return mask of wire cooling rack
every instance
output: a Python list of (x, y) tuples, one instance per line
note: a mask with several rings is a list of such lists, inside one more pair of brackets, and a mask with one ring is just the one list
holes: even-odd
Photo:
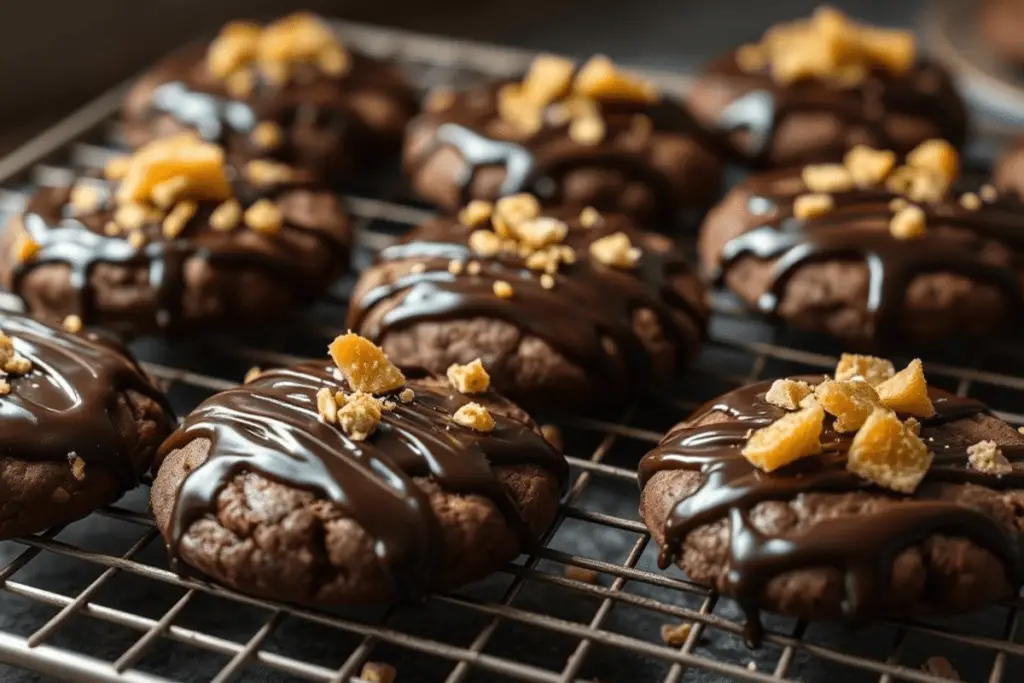
[[(169, 572), (163, 544), (146, 511), (147, 488), (81, 522), (0, 545), (0, 681), (69, 680), (79, 682), (356, 681), (367, 661), (395, 666), (399, 683), (434, 681), (636, 682), (643, 681), (943, 681), (937, 670), (921, 668), (930, 657), (944, 656), (965, 680), (998, 683), (1024, 680), (1023, 645), (1018, 634), (1018, 598), (964, 618), (914, 622), (879, 622), (858, 628), (768, 617), (763, 648), (753, 652), (743, 647), (741, 614), (733, 603), (675, 573), (656, 570), (656, 551), (637, 513), (636, 460), (667, 428), (705, 400), (736, 385), (767, 377), (832, 369), (837, 349), (819, 339), (784, 331), (748, 317), (727, 296), (717, 294), (711, 336), (698, 362), (669, 398), (646, 398), (614, 420), (559, 419), (574, 475), (557, 520), (541, 549), (479, 584), (414, 605), (322, 611), (259, 600)], [(182, 413), (211, 393), (236, 385), (250, 365), (266, 366), (322, 353), (326, 340), (341, 328), (348, 280), (301, 318), (273, 330), (175, 342), (142, 341), (133, 346)], [(117, 149), (113, 118), (125, 90), (119, 87), (0, 162), (0, 212), (17, 213), (34, 185), (66, 183), (75, 169), (98, 166)], [(521, 71), (529, 54), (360, 26), (340, 25), (350, 45), (404, 63), (419, 86), (462, 85), (482, 77)], [(1007, 421), (1022, 424), (1024, 352), (996, 345), (986, 350), (954, 351), (926, 363), (930, 382), (986, 401)], [(364, 266), (372, 250), (431, 213), (411, 199), (396, 172), (348, 199), (362, 248), (356, 260)], [(683, 642), (663, 643), (661, 628), (688, 624)], [(661, 85), (677, 90), (686, 86), (686, 78), (658, 75)]]

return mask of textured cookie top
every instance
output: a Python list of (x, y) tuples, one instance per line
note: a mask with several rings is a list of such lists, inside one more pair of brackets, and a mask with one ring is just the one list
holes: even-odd
[[(320, 166), (330, 150), (316, 150), (317, 139), (308, 137), (308, 130), (333, 125), (340, 128), (367, 124), (361, 112), (361, 102), (387, 101), (405, 112), (399, 125), (416, 110), (411, 91), (395, 68), (349, 51), (323, 21), (311, 14), (297, 13), (262, 27), (249, 22), (238, 21), (227, 24), (211, 44), (188, 49), (160, 64), (129, 96), (125, 110), (129, 120), (169, 116), (213, 142), (228, 144), (232, 152), (246, 159), (268, 155), (292, 163), (313, 168)], [(330, 147), (332, 139), (321, 137), (319, 143)], [(379, 122), (381, 126), (390, 121), (389, 115)], [(243, 138), (244, 142), (237, 144), (233, 138)]]
[[(0, 313), (0, 366), (3, 370), (3, 379), (0, 383), (0, 455), (21, 460), (69, 462), (77, 477), (89, 466), (98, 466), (110, 471), (127, 489), (136, 485), (141, 472), (136, 471), (133, 447), (115, 421), (117, 403), (126, 391), (135, 391), (165, 407), (168, 429), (172, 413), (163, 395), (122, 347), (114, 341), (85, 332), (70, 333), (14, 313)], [(69, 323), (71, 330), (79, 326)]]
[(446, 492), (487, 497), (503, 514), (508, 524), (530, 542), (527, 523), (493, 471), (506, 465), (531, 464), (546, 470), (565, 483), (568, 473), (566, 462), (519, 410), (489, 390), (483, 376), (467, 386), (464, 374), (477, 374), (472, 368), (453, 368), (451, 385), (427, 375), (405, 377), (378, 348), (366, 340), (351, 334), (338, 338), (330, 348), (336, 364), (316, 363), (264, 372), (241, 387), (212, 396), (191, 413), (160, 450), (163, 456), (198, 439), (210, 440), (208, 459), (185, 479), (178, 492), (170, 536), (173, 551), (193, 521), (215, 510), (217, 493), (237, 474), (253, 471), (279, 483), (314, 493), (337, 506), (375, 538), (374, 551), (401, 594), (419, 595), (432, 585), (432, 572), (445, 544), (426, 491), (412, 480), (428, 477)]
[(931, 121), (930, 134), (961, 144), (966, 136), (966, 111), (948, 75), (937, 66), (917, 63), (913, 34), (856, 24), (832, 8), (822, 7), (809, 19), (780, 24), (769, 29), (760, 42), (743, 46), (708, 67), (688, 101), (703, 123), (726, 134), (739, 153), (755, 163), (767, 161), (777, 130), (790, 119), (807, 120), (825, 113), (838, 123), (831, 140), (820, 150), (804, 150), (804, 160), (827, 160), (831, 153), (861, 142), (900, 149), (899, 136), (894, 132), (905, 122), (893, 120), (915, 118)]
[(461, 176), (462, 204), (472, 198), (467, 194), (480, 167), (500, 164), (507, 172), (499, 194), (508, 195), (525, 191), (545, 193), (553, 175), (585, 165), (617, 169), (648, 184), (660, 199), (662, 208), (672, 207), (676, 188), (651, 159), (658, 151), (652, 148), (654, 133), (672, 133), (681, 136), (701, 136), (701, 131), (683, 107), (662, 94), (651, 83), (618, 70), (605, 56), (595, 56), (580, 67), (561, 57), (543, 55), (535, 59), (523, 80), (488, 84), (461, 91), (442, 90), (433, 92), (424, 105), (426, 112), (413, 123), (413, 128), (437, 127), (431, 142), (414, 151), (407, 164), (415, 175), (442, 145), (454, 146), (469, 169)]
[(312, 187), (305, 171), (264, 160), (254, 160), (238, 171), (225, 164), (223, 149), (187, 134), (152, 142), (129, 157), (113, 158), (106, 167), (106, 179), (82, 177), (70, 188), (43, 188), (29, 200), (21, 222), (24, 232), (1, 258), (12, 289), (17, 292), (24, 277), (38, 267), (56, 263), (67, 265), (78, 297), (76, 314), (88, 321), (94, 308), (95, 288), (90, 286), (91, 271), (102, 264), (148, 269), (148, 284), (159, 291), (158, 326), (171, 325), (179, 316), (188, 260), (201, 257), (216, 266), (241, 266), (278, 272), (284, 286), (306, 287), (302, 283), (311, 278), (302, 255), (314, 248), (332, 251), (342, 269), (348, 248), (349, 225), (336, 198)]
[[(482, 317), (503, 320), (541, 339), (590, 372), (606, 373), (617, 352), (623, 355), (637, 383), (658, 380), (652, 376), (649, 355), (637, 331), (637, 315), (653, 315), (680, 359), (688, 358), (697, 349), (707, 316), (703, 289), (686, 261), (666, 238), (635, 229), (627, 217), (586, 209), (578, 215), (541, 209), (534, 196), (523, 194), (499, 200), (494, 206), (480, 201), (471, 203), (456, 219), (442, 219), (425, 224), (408, 235), (406, 242), (381, 251), (378, 263), (356, 289), (350, 306), (349, 326), (374, 339), (383, 339), (390, 331), (425, 321)], [(387, 303), (387, 311), (381, 316), (374, 309)], [(605, 339), (615, 342), (610, 350)]]
[[(936, 485), (955, 484), (1012, 490), (1024, 485), (1018, 462), (1024, 459), (1024, 437), (1005, 424), (980, 442), (970, 424), (988, 412), (982, 404), (927, 386), (919, 360), (897, 373), (890, 362), (870, 357), (844, 355), (833, 378), (817, 376), (763, 382), (746, 386), (715, 399), (670, 432), (639, 464), (642, 488), (662, 473), (686, 469), (700, 474), (700, 483), (692, 493), (676, 502), (665, 522), (660, 563), (664, 568), (680, 557), (687, 537), (694, 530), (722, 520), (729, 520), (728, 578), (725, 589), (749, 614), (748, 637), (758, 640), (757, 606), (765, 586), (778, 575), (803, 569), (832, 568), (845, 574), (843, 610), (851, 619), (869, 616), (885, 598), (894, 561), (901, 552), (935, 535), (959, 536), (970, 540), (1005, 563), (1007, 576), (1017, 585), (1024, 577), (1016, 527)], [(839, 505), (835, 515), (811, 525), (798, 525), (778, 534), (760, 531), (751, 523), (751, 509), (767, 501), (784, 501), (795, 505), (811, 494), (839, 495), (871, 491), (899, 503), (852, 515)]]
[(848, 153), (843, 164), (814, 165), (753, 176), (733, 190), (722, 206), (743, 207), (739, 216), (721, 207), (711, 215), (701, 235), (701, 255), (714, 274), (728, 281), (729, 270), (746, 258), (773, 263), (766, 288), (756, 305), (763, 313), (777, 314), (791, 278), (806, 266), (827, 261), (862, 261), (869, 270), (867, 310), (872, 319), (872, 337), (884, 343), (898, 340), (907, 306), (907, 290), (914, 279), (946, 272), (994, 288), (1003, 298), (1009, 326), (1022, 313), (1020, 256), (1024, 249), (1024, 231), (1019, 230), (1024, 208), (1016, 197), (999, 196), (991, 186), (960, 194), (950, 189), (959, 172), (957, 154), (947, 142), (927, 141), (907, 155), (905, 165), (897, 166), (894, 152), (858, 147)]

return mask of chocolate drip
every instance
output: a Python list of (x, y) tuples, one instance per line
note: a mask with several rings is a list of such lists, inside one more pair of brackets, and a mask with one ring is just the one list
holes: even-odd
[(1024, 252), (1024, 232), (1019, 227), (1024, 211), (1024, 205), (1014, 198), (1001, 198), (972, 212), (951, 199), (935, 204), (922, 204), (928, 230), (921, 238), (903, 241), (892, 236), (888, 227), (894, 212), (889, 203), (897, 196), (883, 189), (856, 190), (832, 194), (835, 209), (817, 218), (804, 221), (793, 216), (793, 201), (803, 188), (795, 171), (788, 171), (751, 178), (744, 187), (750, 188), (749, 213), (768, 216), (764, 225), (745, 232), (723, 245), (720, 271), (714, 274), (721, 281), (732, 264), (746, 257), (776, 261), (767, 288), (757, 305), (761, 312), (774, 316), (786, 292), (790, 278), (808, 263), (832, 260), (863, 260), (869, 271), (868, 311), (873, 317), (874, 335), (884, 340), (898, 337), (904, 319), (906, 294), (916, 276), (948, 271), (992, 286), (1003, 294), (1011, 317), (1019, 318), (1024, 310), (1019, 254)]
[[(395, 281), (372, 288), (351, 301), (348, 326), (377, 341), (385, 337), (388, 332), (425, 321), (463, 319), (480, 316), (503, 320), (541, 339), (584, 368), (613, 379), (622, 375), (617, 360), (606, 348), (605, 339), (611, 339), (623, 355), (632, 377), (653, 378), (650, 355), (636, 332), (633, 313), (642, 308), (654, 313), (667, 340), (672, 343), (681, 359), (691, 351), (707, 316), (702, 302), (681, 295), (674, 280), (690, 274), (691, 268), (677, 251), (659, 252), (645, 246), (635, 269), (625, 270), (601, 265), (592, 260), (587, 251), (590, 241), (626, 227), (619, 217), (604, 216), (603, 224), (589, 229), (572, 227), (564, 243), (576, 248), (577, 262), (562, 265), (554, 277), (555, 286), (548, 290), (541, 285), (539, 274), (526, 268), (524, 258), (506, 252), (489, 259), (479, 259), (480, 273), (449, 273), (448, 262), (474, 260), (474, 254), (466, 245), (471, 229), (444, 221), (424, 226), (410, 236), (410, 242), (383, 249), (378, 258), (382, 264), (410, 261), (425, 265), (424, 272), (405, 272)], [(496, 296), (492, 288), (498, 279), (510, 282), (515, 294), (507, 299)], [(376, 306), (399, 298), (398, 304), (379, 317), (369, 316)], [(630, 232), (635, 245), (638, 234)]]
[(102, 467), (114, 475), (125, 488), (135, 487), (140, 475), (124, 434), (115, 421), (119, 396), (126, 391), (135, 391), (159, 403), (170, 417), (172, 412), (166, 400), (117, 342), (89, 333), (72, 335), (21, 315), (5, 313), (0, 315), (0, 329), (12, 339), (16, 352), (31, 361), (32, 369), (25, 375), (5, 377), (11, 388), (10, 393), (0, 397), (0, 415), (5, 429), (0, 443), (0, 456), (36, 461), (80, 457), (87, 465)]
[[(862, 141), (874, 147), (909, 152), (894, 133), (892, 116), (933, 121), (939, 136), (959, 147), (966, 136), (966, 113), (948, 78), (939, 67), (924, 63), (904, 75), (895, 75), (877, 69), (859, 86), (846, 88), (816, 80), (806, 80), (791, 84), (779, 84), (766, 72), (750, 74), (740, 70), (734, 56), (730, 55), (711, 67), (704, 79), (741, 94), (721, 111), (712, 125), (732, 140), (738, 149), (755, 164), (766, 163), (777, 131), (790, 117), (816, 113), (833, 115), (843, 123), (842, 137), (858, 131), (862, 136)], [(836, 141), (834, 159), (853, 144), (841, 137)]]
[(160, 450), (163, 456), (200, 438), (211, 441), (207, 460), (188, 476), (179, 490), (171, 530), (171, 551), (176, 554), (183, 535), (194, 521), (215, 512), (217, 495), (233, 477), (244, 472), (257, 473), (279, 483), (307, 491), (332, 502), (367, 531), (374, 541), (374, 551), (402, 596), (417, 597), (428, 591), (444, 539), (427, 494), (413, 479), (428, 476), (446, 492), (484, 496), (493, 502), (527, 545), (534, 542), (522, 514), (495, 473), (493, 468), (524, 464), (534, 465), (555, 475), (564, 486), (569, 473), (564, 459), (529, 425), (491, 411), (497, 427), (488, 435), (453, 424), (450, 416), (470, 399), (439, 383), (410, 380), (416, 399), (405, 404), (390, 396), (396, 407), (385, 413), (377, 431), (366, 441), (352, 441), (340, 428), (319, 421), (315, 394), (320, 389), (349, 390), (324, 363), (267, 372), (247, 385), (215, 395), (193, 411)]
[[(837, 517), (779, 536), (765, 536), (752, 525), (749, 511), (761, 501), (795, 501), (803, 494), (817, 493), (881, 492), (871, 482), (846, 469), (846, 456), (854, 434), (834, 432), (829, 423), (822, 435), (823, 453), (802, 459), (770, 474), (757, 470), (741, 454), (749, 430), (761, 428), (783, 416), (785, 411), (764, 401), (771, 382), (764, 382), (737, 389), (700, 409), (685, 425), (672, 431), (640, 462), (639, 477), (642, 488), (660, 471), (687, 470), (701, 473), (701, 483), (690, 495), (677, 502), (666, 521), (659, 565), (664, 569), (677, 559), (690, 532), (727, 517), (730, 525), (729, 573), (722, 591), (737, 600), (748, 617), (747, 638), (752, 647), (759, 643), (761, 630), (758, 605), (763, 590), (772, 579), (792, 570), (831, 566), (845, 574), (846, 597), (842, 607), (847, 618), (858, 620), (871, 616), (877, 597), (888, 588), (893, 561), (901, 552), (935, 534), (965, 537), (1005, 562), (1009, 579), (1018, 584), (1024, 581), (1024, 566), (1017, 536), (980, 510), (942, 499), (929, 484), (940, 482), (959, 484), (974, 483), (994, 489), (1024, 487), (1024, 468), (998, 477), (969, 469), (965, 445), (936, 427), (986, 412), (983, 404), (938, 390), (929, 390), (937, 415), (922, 422), (921, 436), (935, 455), (932, 466), (914, 496), (902, 498), (880, 515)], [(1024, 447), (1002, 447), (1009, 461), (1024, 462)], [(702, 426), (698, 423), (712, 414), (724, 414), (728, 419)], [(821, 377), (804, 377), (807, 382), (818, 383)]]
[(169, 114), (178, 120), (194, 128), (203, 138), (212, 142), (222, 142), (226, 128), (238, 133), (247, 134), (256, 126), (256, 115), (247, 104), (211, 94), (193, 91), (182, 81), (173, 81), (157, 88), (152, 95), (152, 105), (155, 110), (161, 113)]
[[(171, 328), (182, 316), (181, 306), (186, 285), (185, 266), (190, 259), (201, 258), (218, 267), (256, 268), (278, 273), (289, 282), (300, 283), (310, 277), (284, 243), (278, 245), (279, 255), (270, 249), (262, 251), (246, 246), (231, 232), (217, 232), (209, 229), (209, 218), (215, 206), (203, 203), (182, 234), (170, 241), (162, 235), (160, 223), (150, 223), (142, 228), (150, 242), (139, 248), (133, 247), (124, 236), (109, 236), (103, 233), (103, 227), (113, 216), (113, 210), (104, 209), (79, 219), (64, 216), (70, 192), (69, 188), (42, 188), (30, 201), (23, 219), (24, 229), (41, 248), (32, 261), (17, 264), (13, 274), (13, 291), (20, 292), (22, 279), (37, 268), (51, 264), (64, 264), (70, 269), (69, 278), (78, 295), (75, 310), (86, 322), (94, 318), (93, 290), (90, 281), (94, 269), (102, 264), (147, 268), (149, 285), (156, 291), (158, 306), (156, 325)], [(330, 242), (335, 241), (330, 234), (289, 223), (283, 230), (294, 229), (317, 235)], [(331, 247), (343, 252), (346, 246), (339, 241)]]

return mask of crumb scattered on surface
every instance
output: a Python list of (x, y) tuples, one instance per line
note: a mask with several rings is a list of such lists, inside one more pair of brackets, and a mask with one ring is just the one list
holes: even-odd
[(661, 636), (664, 643), (672, 647), (681, 647), (686, 643), (692, 628), (691, 623), (682, 623), (678, 624), (663, 624), (661, 627)]

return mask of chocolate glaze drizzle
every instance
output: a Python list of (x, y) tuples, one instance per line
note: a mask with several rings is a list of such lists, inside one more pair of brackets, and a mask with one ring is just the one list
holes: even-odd
[(937, 204), (922, 204), (928, 229), (923, 237), (909, 241), (895, 239), (887, 229), (894, 212), (888, 204), (897, 196), (882, 188), (833, 193), (834, 209), (821, 217), (803, 221), (793, 216), (793, 198), (805, 191), (796, 171), (790, 170), (750, 177), (743, 186), (749, 191), (748, 210), (754, 217), (765, 214), (765, 223), (727, 242), (722, 249), (720, 269), (711, 275), (722, 281), (731, 265), (744, 257), (775, 261), (767, 290), (756, 304), (761, 313), (775, 315), (792, 275), (808, 263), (830, 260), (862, 260), (869, 269), (868, 311), (873, 317), (874, 336), (886, 341), (898, 338), (905, 309), (906, 291), (915, 277), (928, 273), (951, 272), (995, 287), (1004, 295), (1010, 320), (1019, 319), (1024, 311), (1021, 274), (1024, 233), (1020, 226), (1024, 216), (1024, 204), (1014, 198), (1003, 197), (974, 211), (962, 207), (952, 198)]
[[(703, 78), (717, 89), (727, 87), (738, 94), (736, 99), (723, 108), (710, 125), (728, 138), (735, 150), (750, 162), (760, 165), (768, 162), (776, 132), (790, 117), (816, 113), (827, 113), (842, 121), (843, 131), (836, 139), (832, 149), (813, 151), (791, 162), (805, 162), (838, 158), (853, 142), (849, 135), (855, 132), (862, 137), (857, 140), (873, 147), (904, 152), (910, 151), (893, 134), (892, 115), (929, 121), (935, 125), (937, 131), (930, 137), (941, 137), (960, 147), (966, 138), (966, 111), (947, 74), (939, 66), (923, 63), (903, 76), (875, 70), (859, 87), (843, 88), (815, 80), (806, 80), (788, 85), (776, 84), (767, 71), (751, 74), (742, 71), (732, 54), (713, 64)], [(703, 89), (698, 86), (693, 97), (703, 97)]]
[(11, 338), (18, 353), (31, 361), (33, 367), (27, 374), (6, 377), (12, 391), (0, 398), (0, 419), (5, 427), (0, 444), (0, 456), (35, 461), (64, 460), (74, 454), (90, 465), (102, 467), (114, 475), (125, 489), (135, 487), (146, 463), (140, 461), (138, 469), (124, 435), (115, 425), (115, 411), (119, 395), (130, 389), (159, 403), (166, 412), (165, 431), (171, 430), (172, 412), (165, 398), (123, 348), (114, 341), (88, 333), (74, 335), (17, 314), (0, 312), (0, 329)]
[[(699, 295), (683, 296), (673, 284), (673, 280), (692, 274), (692, 269), (677, 251), (660, 252), (646, 247), (621, 216), (604, 215), (600, 225), (582, 229), (575, 218), (563, 217), (571, 227), (564, 243), (576, 249), (577, 262), (560, 266), (553, 290), (541, 287), (539, 274), (526, 268), (524, 258), (506, 253), (483, 260), (465, 245), (472, 230), (448, 219), (428, 224), (410, 234), (406, 243), (387, 248), (379, 254), (380, 265), (405, 261), (424, 264), (423, 273), (405, 272), (394, 281), (363, 291), (358, 289), (350, 305), (348, 326), (377, 341), (391, 331), (426, 321), (464, 319), (480, 316), (503, 320), (542, 339), (582, 367), (613, 379), (621, 376), (621, 370), (601, 341), (609, 337), (623, 354), (630, 375), (638, 381), (652, 378), (650, 355), (635, 332), (633, 314), (637, 309), (653, 310), (668, 341), (674, 345), (680, 362), (694, 351), (708, 315)], [(589, 242), (624, 229), (643, 252), (635, 270), (624, 270), (600, 265), (589, 258)], [(451, 260), (465, 262), (476, 260), (482, 265), (479, 275), (449, 273), (448, 265)], [(511, 282), (515, 294), (506, 300), (495, 295), (492, 287), (497, 279)], [(402, 299), (382, 316), (370, 316), (376, 307), (394, 302), (397, 296)]]
[(619, 170), (628, 177), (644, 182), (655, 195), (659, 217), (670, 219), (678, 208), (679, 187), (648, 159), (648, 151), (624, 140), (628, 136), (635, 114), (649, 116), (655, 131), (673, 132), (698, 138), (710, 147), (718, 144), (705, 133), (682, 105), (665, 96), (655, 103), (617, 101), (600, 103), (600, 110), (607, 132), (603, 141), (596, 145), (582, 145), (572, 142), (568, 135), (569, 122), (555, 124), (546, 116), (540, 130), (526, 139), (516, 141), (498, 138), (487, 133), (500, 118), (498, 110), (498, 93), (504, 82), (457, 94), (453, 105), (439, 113), (425, 113), (410, 125), (413, 130), (419, 126), (435, 124), (439, 127), (430, 140), (408, 161), (409, 173), (416, 176), (441, 147), (449, 145), (458, 151), (466, 165), (458, 177), (460, 207), (473, 199), (472, 187), (478, 171), (485, 166), (503, 166), (506, 175), (501, 187), (501, 195), (530, 192), (547, 201), (558, 203), (561, 174), (583, 167), (601, 167)]
[[(316, 283), (301, 255), (287, 239), (275, 238), (273, 246), (261, 248), (246, 244), (233, 232), (217, 232), (209, 228), (209, 216), (216, 207), (215, 202), (203, 202), (182, 233), (174, 239), (164, 237), (159, 223), (149, 223), (142, 228), (149, 241), (140, 248), (133, 247), (123, 235), (107, 236), (102, 228), (114, 215), (109, 206), (78, 219), (67, 216), (71, 188), (42, 188), (31, 198), (23, 218), (23, 225), (29, 236), (42, 247), (31, 261), (15, 264), (11, 289), (20, 294), (22, 279), (37, 268), (54, 263), (68, 265), (70, 282), (77, 293), (74, 312), (87, 321), (95, 319), (95, 293), (90, 280), (94, 269), (103, 264), (132, 267), (145, 267), (148, 272), (148, 283), (157, 293), (156, 326), (163, 328), (173, 327), (181, 318), (186, 279), (185, 266), (190, 259), (201, 258), (218, 267), (260, 269), (278, 272), (283, 281), (300, 290), (311, 289)], [(339, 254), (339, 264), (348, 250), (342, 236), (327, 230), (317, 230), (287, 222), (282, 231), (297, 230), (317, 235), (326, 247)], [(252, 203), (253, 188), (239, 186), (237, 190), (244, 207)], [(90, 180), (90, 184), (103, 185), (102, 181)]]
[(527, 424), (491, 411), (497, 427), (487, 435), (451, 423), (452, 414), (471, 400), (442, 384), (411, 379), (409, 385), (417, 394), (411, 403), (401, 403), (394, 395), (395, 409), (385, 413), (377, 431), (366, 441), (353, 441), (338, 427), (319, 421), (315, 396), (319, 389), (348, 390), (325, 363), (268, 371), (249, 384), (213, 396), (198, 407), (160, 449), (163, 456), (200, 438), (211, 441), (208, 459), (185, 479), (178, 492), (170, 535), (171, 551), (177, 553), (183, 535), (194, 521), (216, 510), (217, 493), (241, 472), (255, 472), (281, 484), (305, 490), (334, 503), (374, 538), (374, 551), (402, 597), (419, 597), (431, 588), (434, 568), (445, 544), (427, 494), (414, 482), (415, 477), (431, 477), (444, 491), (484, 496), (492, 501), (527, 544), (534, 542), (522, 514), (493, 471), (497, 467), (530, 463), (555, 475), (564, 486), (569, 470), (563, 457)]
[[(700, 486), (676, 503), (665, 523), (659, 565), (664, 569), (679, 558), (687, 535), (701, 527), (727, 517), (730, 525), (729, 569), (722, 591), (737, 601), (748, 617), (746, 635), (749, 645), (757, 647), (761, 637), (758, 604), (763, 590), (773, 578), (792, 570), (831, 566), (845, 574), (846, 597), (842, 605), (844, 616), (855, 621), (870, 617), (876, 601), (889, 585), (893, 561), (904, 550), (936, 534), (965, 537), (1005, 562), (1008, 578), (1017, 585), (1024, 581), (1024, 567), (1019, 538), (982, 511), (940, 497), (929, 483), (977, 484), (995, 489), (1024, 487), (1024, 468), (999, 477), (968, 469), (966, 445), (936, 427), (986, 412), (984, 405), (937, 389), (929, 390), (937, 415), (922, 422), (921, 436), (935, 455), (931, 468), (914, 496), (904, 497), (880, 514), (826, 520), (782, 536), (766, 536), (757, 530), (750, 520), (751, 508), (764, 501), (792, 501), (807, 493), (887, 492), (846, 469), (845, 460), (854, 434), (834, 432), (829, 419), (822, 435), (823, 453), (800, 460), (773, 473), (763, 473), (752, 466), (741, 454), (748, 430), (762, 428), (784, 415), (785, 411), (764, 401), (770, 380), (737, 389), (705, 405), (683, 425), (673, 430), (640, 462), (639, 475), (641, 488), (662, 471), (688, 470), (701, 473)], [(1010, 462), (1024, 462), (1024, 446), (1001, 448)], [(727, 420), (699, 427), (701, 420), (714, 413), (725, 413)], [(821, 377), (803, 377), (815, 385)]]

